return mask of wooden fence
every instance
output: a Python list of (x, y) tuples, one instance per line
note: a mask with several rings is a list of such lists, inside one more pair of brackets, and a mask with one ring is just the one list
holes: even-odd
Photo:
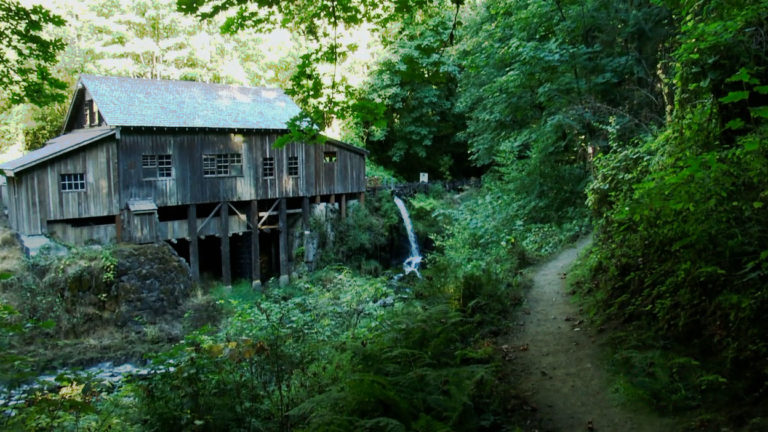
[(403, 183), (387, 182), (375, 177), (367, 177), (367, 193), (376, 193), (380, 191), (389, 191), (398, 196), (412, 196), (418, 193), (426, 193), (430, 187), (441, 187), (445, 190), (454, 192), (458, 192), (473, 187), (479, 187), (482, 183), (480, 179), (476, 178), (442, 181), (434, 181), (427, 183), (415, 182)]

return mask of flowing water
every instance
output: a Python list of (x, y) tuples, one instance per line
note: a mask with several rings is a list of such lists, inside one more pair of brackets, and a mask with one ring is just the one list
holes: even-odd
[[(83, 382), (87, 381), (93, 383), (108, 383), (114, 386), (119, 385), (124, 378), (130, 375), (144, 376), (150, 374), (150, 369), (136, 366), (129, 363), (115, 365), (111, 362), (105, 362), (83, 370), (61, 369), (52, 374), (38, 376), (34, 381), (20, 386), (11, 390), (0, 385), (0, 407), (9, 407), (26, 403), (26, 400), (32, 392), (41, 390), (58, 391), (57, 376), (63, 375), (76, 380), (80, 378)], [(1, 411), (0, 414), (9, 414)]]
[(403, 268), (406, 275), (414, 271), (418, 277), (421, 278), (419, 271), (419, 266), (422, 260), (419, 250), (418, 245), (411, 220), (408, 212), (403, 201), (398, 197), (394, 195), (394, 201), (398, 208), (402, 217), (410, 245), (410, 254), (403, 264)]

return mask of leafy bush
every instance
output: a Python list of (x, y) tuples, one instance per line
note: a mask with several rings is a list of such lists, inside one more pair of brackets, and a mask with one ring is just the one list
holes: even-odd
[[(768, 206), (768, 131), (764, 74), (768, 65), (767, 52), (753, 43), (753, 32), (765, 33), (765, 1), (734, 4), (716, 1), (706, 4), (669, 4), (679, 36), (669, 63), (676, 73), (665, 84), (676, 90), (674, 106), (670, 106), (669, 121), (657, 134), (636, 138), (619, 145), (597, 161), (595, 181), (589, 190), (589, 202), (597, 224), (596, 246), (585, 265), (590, 275), (579, 283), (603, 322), (615, 322), (632, 331), (618, 341), (617, 361), (636, 376), (625, 380), (639, 397), (671, 410), (703, 406), (702, 411), (724, 411), (723, 400), (740, 403), (731, 415), (750, 416), (742, 411), (766, 401), (768, 329), (764, 316), (768, 313), (768, 296), (764, 282), (768, 273)], [(643, 362), (655, 365), (644, 369)]]
[[(398, 210), (395, 205), (390, 194), (385, 191), (367, 196), (365, 205), (359, 205), (349, 206), (346, 219), (334, 218), (327, 222), (321, 220), (313, 219), (313, 232), (320, 233), (320, 247), (322, 251), (320, 258), (322, 265), (329, 265), (340, 264), (360, 270), (366, 270), (367, 274), (378, 275), (383, 268), (389, 267), (391, 257), (390, 252), (393, 244), (400, 235), (401, 224)], [(329, 222), (331, 227), (325, 226)]]
[(342, 267), (331, 267), (313, 273), (310, 278), (282, 288), (268, 286), (264, 294), (238, 301), (239, 293), (224, 300), (230, 315), (218, 331), (198, 330), (171, 351), (153, 357), (153, 374), (135, 384), (142, 414), (151, 428), (162, 430), (190, 429), (203, 430), (358, 430), (388, 428), (395, 430), (499, 430), (502, 407), (493, 399), (502, 389), (493, 382), (495, 356), (492, 344), (477, 337), (473, 318), (454, 308), (446, 296), (418, 288), (410, 297), (380, 278), (361, 277)]

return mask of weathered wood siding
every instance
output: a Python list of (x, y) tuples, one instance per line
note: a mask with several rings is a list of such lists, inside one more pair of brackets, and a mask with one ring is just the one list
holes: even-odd
[[(314, 190), (310, 195), (323, 195), (365, 192), (365, 159), (362, 155), (332, 144), (327, 143), (323, 145), (308, 146), (308, 151), (311, 155), (315, 185)], [(326, 152), (336, 153), (336, 162), (325, 162)]]
[[(21, 172), (9, 184), (9, 191), (13, 199), (9, 210), (11, 226), (20, 233), (30, 235), (47, 233), (46, 223), (50, 220), (63, 220), (114, 215), (118, 213), (117, 152), (115, 140), (105, 140)], [(85, 191), (61, 191), (61, 174), (85, 173)]]
[(71, 106), (72, 113), (68, 118), (68, 122), (64, 129), (67, 132), (77, 129), (100, 126), (104, 126), (105, 122), (99, 111), (97, 106), (94, 104), (89, 106), (89, 121), (91, 116), (95, 119), (94, 123), (86, 122), (85, 105), (93, 103), (93, 98), (89, 91), (85, 88), (81, 88), (76, 91)]
[(115, 224), (106, 224), (87, 226), (73, 226), (69, 223), (51, 222), (47, 224), (48, 234), (66, 243), (78, 245), (82, 245), (91, 242), (101, 243), (116, 240), (116, 228)]
[(128, 228), (127, 233), (129, 233), (131, 242), (139, 244), (154, 243), (158, 238), (158, 227), (159, 222), (156, 212), (133, 214), (127, 211)]
[[(189, 240), (190, 238), (189, 234), (188, 221), (184, 220), (174, 221), (159, 222), (158, 229), (158, 238), (161, 240), (166, 240), (183, 238)], [(216, 216), (209, 219), (205, 226), (202, 226), (197, 234), (199, 237), (212, 236), (221, 237), (220, 223), (221, 223), (220, 217)], [(229, 215), (228, 218), (229, 236), (250, 231), (246, 221), (241, 218), (237, 215)], [(200, 227), (206, 218), (197, 218), (196, 226)]]
[[(361, 192), (365, 190), (364, 157), (360, 154), (329, 144), (317, 146), (292, 143), (278, 150), (272, 147), (278, 135), (271, 133), (253, 133), (200, 132), (196, 131), (182, 132), (136, 131), (123, 130), (119, 146), (121, 203), (131, 199), (152, 199), (159, 207), (200, 203), (293, 197)], [(242, 155), (242, 174), (225, 177), (203, 177), (203, 154), (225, 154), (236, 153)], [(171, 178), (157, 179), (144, 179), (141, 163), (143, 154), (170, 154), (172, 158), (173, 174)], [(294, 177), (288, 175), (288, 156), (298, 157), (299, 175)], [(264, 176), (263, 160), (267, 157), (274, 158), (274, 176), (268, 178)], [(334, 163), (324, 163), (324, 151), (336, 151), (338, 160)]]

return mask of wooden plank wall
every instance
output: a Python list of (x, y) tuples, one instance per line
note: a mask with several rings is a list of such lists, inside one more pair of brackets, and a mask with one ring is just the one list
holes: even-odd
[[(70, 219), (116, 215), (119, 211), (118, 201), (117, 166), (117, 152), (115, 140), (107, 140), (100, 143), (90, 145), (83, 149), (42, 164), (18, 174), (14, 181), (8, 183), (14, 197), (12, 228), (23, 234), (47, 234), (46, 222), (50, 220)], [(69, 173), (85, 173), (86, 190), (62, 192), (60, 188), (60, 175)]]
[[(290, 144), (280, 150), (272, 147), (278, 134), (253, 132), (242, 134), (219, 132), (200, 132), (124, 131), (119, 143), (109, 138), (23, 172), (8, 180), (9, 214), (11, 226), (22, 234), (46, 234), (48, 221), (117, 215), (129, 199), (152, 199), (159, 207), (179, 205), (323, 195), (365, 192), (365, 160), (363, 155), (329, 143), (322, 145)], [(202, 154), (241, 153), (243, 163), (242, 175), (227, 177), (203, 177)], [(141, 154), (172, 154), (173, 178), (144, 180), (141, 165)], [(86, 191), (61, 192), (60, 187), (60, 174), (82, 172), (86, 174)], [(263, 178), (263, 157), (275, 157), (275, 177)], [(299, 161), (299, 177), (288, 177), (288, 156), (297, 156)], [(324, 162), (325, 151), (335, 151), (338, 159), (333, 163)]]
[[(181, 239), (179, 238), (189, 239), (189, 229), (187, 220), (181, 220), (177, 221), (167, 221), (158, 223), (158, 237), (160, 240)], [(229, 215), (228, 219), (229, 235), (240, 234), (250, 230), (246, 222), (236, 215)], [(220, 237), (220, 218), (216, 216), (210, 219), (197, 235), (200, 237), (211, 236)], [(196, 218), (197, 222), (195, 226), (200, 227), (206, 218)]]
[(47, 225), (49, 234), (66, 243), (78, 245), (86, 244), (90, 241), (106, 242), (115, 240), (116, 236), (116, 228), (115, 224), (109, 224), (88, 226), (74, 227), (68, 223), (52, 222)]
[[(123, 130), (119, 147), (120, 165), (121, 200), (138, 199), (151, 199), (160, 207), (167, 206), (262, 199), (364, 192), (365, 188), (365, 164), (363, 155), (329, 144), (316, 146), (293, 143), (279, 149), (271, 147), (278, 135), (271, 133), (253, 133), (236, 134), (221, 132), (178, 132), (132, 131)], [(203, 177), (202, 154), (241, 153), (243, 163), (242, 175), (226, 177)], [(141, 166), (141, 154), (172, 154), (173, 178), (144, 180)], [(274, 157), (276, 175), (272, 178), (264, 178), (263, 161), (264, 157)], [(299, 161), (299, 177), (288, 177), (288, 156), (297, 156)], [(337, 163), (323, 162), (324, 151), (337, 151)]]

